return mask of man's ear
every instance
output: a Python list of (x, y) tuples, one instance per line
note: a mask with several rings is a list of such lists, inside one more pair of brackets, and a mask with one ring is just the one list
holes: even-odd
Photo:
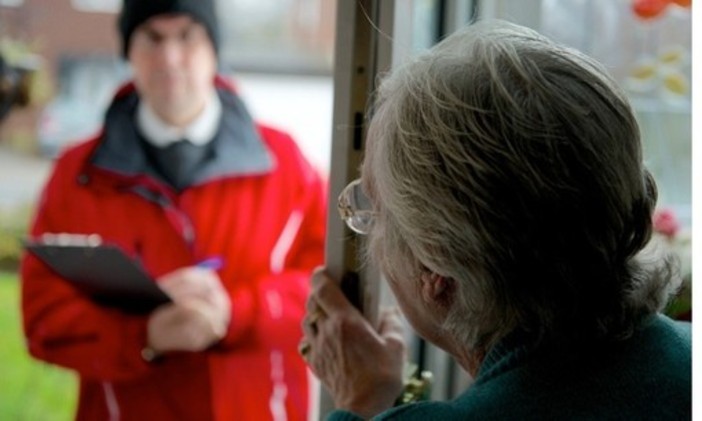
[(449, 297), (449, 293), (453, 286), (453, 280), (429, 271), (424, 271), (421, 276), (421, 289), (423, 298), (425, 302), (447, 304)]

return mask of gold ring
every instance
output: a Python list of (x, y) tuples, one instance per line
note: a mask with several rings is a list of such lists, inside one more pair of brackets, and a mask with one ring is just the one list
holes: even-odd
[(302, 341), (298, 346), (298, 351), (300, 355), (304, 358), (308, 355), (311, 350), (311, 346), (308, 342)]

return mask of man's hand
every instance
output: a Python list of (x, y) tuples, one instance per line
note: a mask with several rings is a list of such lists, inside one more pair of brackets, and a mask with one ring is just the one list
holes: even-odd
[(156, 352), (175, 351), (202, 351), (217, 342), (226, 334), (231, 316), (231, 301), (216, 272), (211, 270), (188, 266), (165, 275), (158, 280), (158, 285), (173, 299), (173, 304), (162, 306), (151, 314), (148, 324), (148, 345)]
[(180, 303), (194, 299), (200, 299), (208, 302), (215, 307), (228, 310), (230, 306), (229, 298), (223, 286), (219, 277), (215, 271), (197, 267), (185, 267), (174, 271), (167, 274), (158, 279), (158, 285), (175, 303)]
[(148, 324), (148, 344), (155, 352), (176, 351), (202, 351), (215, 343), (225, 335), (227, 328), (225, 324), (219, 322), (215, 310), (206, 302), (199, 300), (193, 300), (180, 304), (171, 304), (160, 307), (151, 314)]

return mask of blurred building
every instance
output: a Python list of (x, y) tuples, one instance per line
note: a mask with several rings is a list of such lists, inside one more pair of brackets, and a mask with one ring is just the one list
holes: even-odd
[[(128, 76), (128, 70), (119, 56), (119, 42), (115, 18), (122, 0), (0, 0), (0, 49), (12, 51), (10, 56), (19, 56), (25, 51), (41, 56), (42, 66), (35, 84), (35, 105), (13, 114), (0, 129), (0, 141), (3, 145), (31, 152), (39, 151), (51, 155), (67, 136), (79, 138), (90, 134), (99, 124), (100, 117), (113, 89)], [(332, 70), (336, 1), (324, 0), (277, 0), (273, 2), (245, 0), (219, 0), (222, 35), (222, 69), (226, 72), (242, 72), (331, 75)]]
[(77, 10), (70, 0), (39, 0), (9, 1), (0, 1), (0, 44), (4, 50), (10, 50), (7, 56), (16, 58), (26, 51), (37, 55), (43, 60), (34, 85), (34, 98), (37, 102), (25, 110), (18, 110), (11, 115), (0, 129), (0, 141), (14, 148), (30, 151), (36, 150), (36, 135), (39, 116), (45, 103), (60, 90), (60, 78), (62, 63), (78, 57), (93, 56), (112, 57), (117, 49), (114, 31), (105, 28), (115, 28), (114, 16), (109, 14)]

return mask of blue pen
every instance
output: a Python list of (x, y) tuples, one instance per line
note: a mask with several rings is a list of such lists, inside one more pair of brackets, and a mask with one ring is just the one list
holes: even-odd
[(224, 265), (224, 261), (222, 257), (218, 256), (212, 256), (214, 257), (209, 257), (196, 263), (197, 267), (206, 269), (215, 270), (215, 271), (221, 269)]

